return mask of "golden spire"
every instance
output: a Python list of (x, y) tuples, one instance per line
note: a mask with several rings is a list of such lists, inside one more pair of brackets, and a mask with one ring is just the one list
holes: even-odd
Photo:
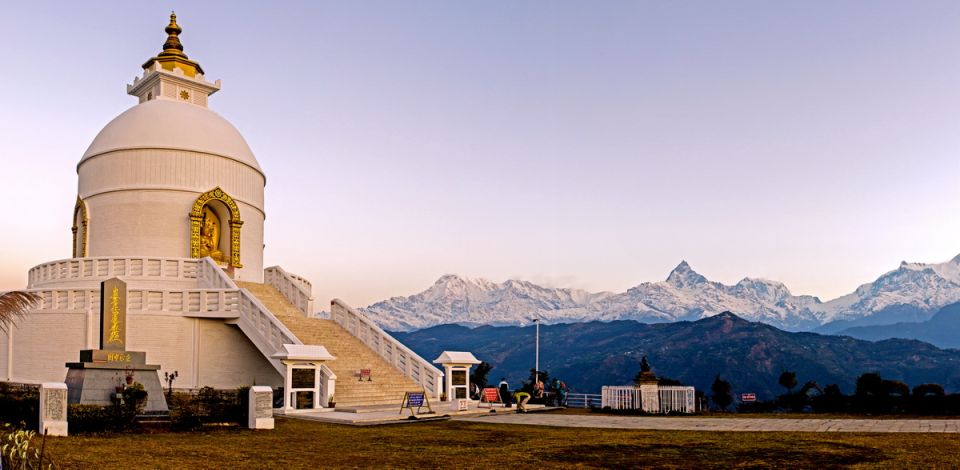
[(198, 63), (189, 59), (187, 55), (183, 52), (183, 47), (178, 36), (182, 31), (181, 27), (177, 24), (175, 12), (171, 12), (170, 18), (170, 22), (165, 29), (168, 36), (163, 46), (163, 51), (143, 64), (143, 68), (147, 69), (156, 62), (164, 69), (172, 72), (175, 68), (180, 70), (187, 76), (194, 77), (197, 73), (202, 74), (204, 73), (202, 69)]
[(178, 37), (182, 30), (176, 22), (176, 16), (175, 12), (171, 12), (170, 19), (170, 24), (165, 28), (165, 32), (169, 35), (163, 46), (163, 51), (158, 55), (161, 57), (170, 56), (187, 57), (183, 52), (183, 47)]

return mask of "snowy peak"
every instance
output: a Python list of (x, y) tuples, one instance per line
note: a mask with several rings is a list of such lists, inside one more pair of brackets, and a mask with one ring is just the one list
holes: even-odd
[(646, 282), (619, 293), (593, 293), (581, 290), (544, 287), (528, 281), (510, 280), (500, 283), (480, 278), (474, 279), (451, 274), (442, 276), (424, 292), (407, 297), (395, 297), (362, 309), (385, 329), (396, 331), (413, 330), (441, 324), (456, 323), (470, 325), (523, 325), (531, 315), (539, 315), (547, 323), (630, 319), (648, 322), (666, 322), (701, 319), (729, 311), (746, 320), (764, 322), (786, 330), (810, 330), (836, 320), (850, 321), (890, 319), (889, 324), (898, 320), (901, 311), (932, 313), (946, 305), (960, 301), (960, 255), (944, 263), (901, 263), (898, 267), (859, 287), (851, 294), (826, 302), (812, 296), (794, 296), (782, 282), (746, 277), (732, 286), (710, 281), (683, 260), (662, 282)]
[(666, 280), (666, 283), (678, 288), (682, 288), (699, 285), (708, 282), (706, 278), (693, 270), (688, 263), (684, 260), (671, 271)]

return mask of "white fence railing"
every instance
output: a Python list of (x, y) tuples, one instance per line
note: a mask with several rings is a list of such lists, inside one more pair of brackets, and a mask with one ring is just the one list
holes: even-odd
[(617, 410), (640, 410), (650, 413), (696, 413), (695, 388), (690, 386), (658, 386), (655, 393), (651, 388), (647, 390), (632, 386), (603, 386), (601, 407)]
[(291, 275), (278, 266), (275, 266), (264, 269), (264, 279), (266, 284), (275, 288), (289, 301), (301, 311), (306, 317), (313, 317), (315, 313), (314, 308), (314, 303), (309, 282), (298, 276)]
[(218, 289), (238, 289), (238, 287), (211, 258), (207, 257), (196, 261), (198, 262), (197, 275), (199, 286), (203, 288)]
[[(180, 290), (159, 290), (127, 289), (127, 307), (129, 312), (146, 314), (153, 313), (179, 313), (186, 317), (235, 318), (239, 316), (238, 299), (240, 294), (238, 290), (192, 289)], [(100, 311), (100, 291), (87, 289), (58, 289), (54, 290), (38, 289), (28, 290), (40, 296), (40, 303), (30, 311), (38, 313)]]
[(695, 389), (691, 386), (659, 386), (660, 413), (697, 413), (696, 404)]
[(283, 344), (304, 344), (254, 296), (245, 289), (240, 289), (211, 258), (205, 258), (201, 260), (199, 271), (199, 281), (201, 285), (205, 286), (236, 290), (238, 294), (237, 302), (238, 316), (236, 323), (240, 329), (282, 376), (286, 373), (286, 368), (279, 359), (273, 358), (274, 354), (282, 349)]
[(565, 405), (572, 408), (589, 408), (600, 407), (602, 402), (602, 394), (571, 393), (568, 393)]
[(41, 288), (53, 283), (61, 283), (65, 281), (100, 281), (114, 277), (121, 277), (125, 279), (173, 280), (196, 279), (199, 260), (187, 258), (118, 257), (102, 257), (100, 258), (76, 258), (54, 261), (38, 265), (30, 269), (28, 276), (28, 288)]
[(331, 317), (334, 321), (360, 340), (370, 348), (381, 355), (384, 359), (421, 386), (435, 398), (440, 396), (443, 379), (443, 372), (438, 369), (388, 334), (364, 315), (338, 299), (334, 299), (331, 303)]
[(251, 294), (245, 289), (240, 289), (240, 295), (239, 304), (240, 314), (237, 324), (244, 333), (258, 349), (274, 366), (283, 377), (287, 369), (280, 360), (272, 357), (277, 352), (281, 350), (284, 344), (304, 344), (294, 334)]

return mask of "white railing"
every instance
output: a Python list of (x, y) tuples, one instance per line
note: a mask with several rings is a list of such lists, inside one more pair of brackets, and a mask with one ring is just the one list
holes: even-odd
[(203, 288), (218, 289), (239, 289), (233, 280), (229, 278), (219, 266), (209, 256), (198, 260), (197, 278), (199, 286)]
[(121, 277), (125, 279), (174, 280), (193, 279), (197, 278), (197, 268), (199, 260), (187, 258), (125, 257), (102, 257), (98, 258), (76, 258), (59, 260), (38, 265), (30, 269), (28, 276), (28, 288), (40, 288), (52, 283), (60, 283), (66, 281), (100, 281), (114, 277)]
[(576, 408), (591, 408), (600, 407), (602, 400), (602, 394), (568, 393), (565, 404), (567, 407)]
[(659, 386), (659, 390), (660, 413), (666, 414), (671, 413), (697, 413), (696, 406), (695, 389), (691, 386)]
[(642, 410), (649, 413), (695, 413), (695, 389), (691, 386), (660, 386), (656, 388), (656, 395), (650, 396), (652, 391), (645, 390), (635, 386), (603, 386), (601, 407), (616, 410)]
[(360, 340), (370, 348), (382, 356), (385, 360), (421, 386), (435, 398), (440, 396), (444, 373), (438, 369), (388, 334), (363, 314), (357, 311), (339, 299), (334, 299), (331, 303), (331, 318), (338, 324)]
[(201, 285), (207, 287), (220, 287), (226, 289), (235, 289), (238, 293), (237, 306), (239, 313), (236, 323), (240, 329), (282, 376), (286, 373), (286, 368), (279, 359), (273, 358), (274, 354), (282, 349), (283, 344), (304, 344), (255, 297), (245, 289), (240, 289), (210, 257), (201, 259), (198, 278)]
[(128, 290), (127, 297), (127, 306), (129, 311), (136, 312), (178, 312), (188, 317), (223, 318), (237, 318), (240, 313), (239, 304), (240, 290), (216, 289), (191, 289), (189, 290)]
[(291, 275), (278, 266), (275, 266), (264, 269), (264, 279), (266, 284), (275, 288), (289, 301), (301, 311), (306, 317), (313, 317), (315, 313), (314, 308), (314, 300), (312, 296), (310, 284), (298, 276)]
[(642, 409), (642, 398), (640, 389), (632, 386), (603, 386), (601, 391), (602, 399), (601, 407), (608, 408), (615, 410), (634, 409)]
[(304, 289), (307, 293), (312, 293), (312, 285), (309, 281), (302, 277), (295, 274), (287, 273), (290, 277)]
[(332, 398), (335, 398), (335, 388), (337, 376), (326, 364), (321, 363), (319, 368), (320, 372), (321, 387), (320, 398), (322, 406), (326, 406), (330, 402)]
[[(127, 289), (127, 307), (129, 312), (140, 313), (162, 312), (167, 313), (178, 313), (188, 317), (225, 318), (235, 318), (239, 316), (238, 300), (240, 295), (238, 290), (193, 289), (181, 290), (153, 290)], [(77, 312), (100, 311), (100, 291), (88, 289), (58, 289), (54, 290), (30, 289), (29, 291), (40, 296), (40, 303), (30, 311), (39, 313), (62, 312)]]
[(245, 289), (240, 289), (239, 307), (240, 313), (237, 324), (246, 336), (271, 363), (283, 377), (286, 372), (286, 368), (279, 359), (273, 358), (274, 354), (282, 349), (283, 344), (304, 344), (255, 297)]

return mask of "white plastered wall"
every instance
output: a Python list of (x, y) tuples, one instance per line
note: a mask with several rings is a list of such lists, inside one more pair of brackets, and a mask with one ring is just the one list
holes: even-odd
[[(131, 149), (110, 152), (84, 160), (79, 167), (79, 194), (87, 206), (89, 222), (88, 256), (135, 256), (190, 257), (190, 213), (194, 201), (203, 193), (219, 186), (236, 202), (243, 222), (241, 233), (241, 262), (244, 267), (236, 272), (235, 279), (262, 283), (263, 275), (263, 228), (264, 222), (263, 201), (264, 177), (259, 171), (243, 163), (221, 156), (183, 150), (161, 149)], [(230, 232), (229, 222), (224, 222), (221, 232)]]
[[(279, 386), (283, 384), (279, 374), (237, 327), (216, 319), (200, 319), (158, 313), (132, 315), (128, 316), (127, 349), (133, 351), (147, 351), (147, 363), (161, 365), (160, 373), (178, 371), (179, 377), (174, 385), (179, 388), (195, 388), (205, 386), (224, 389), (253, 384)], [(31, 312), (12, 329), (13, 342), (12, 373), (8, 368), (8, 334), (0, 333), (0, 379), (35, 383), (47, 381), (63, 382), (66, 374), (65, 362), (78, 362), (80, 349), (96, 349), (99, 335), (99, 315), (91, 312), (58, 313), (54, 312)]]

